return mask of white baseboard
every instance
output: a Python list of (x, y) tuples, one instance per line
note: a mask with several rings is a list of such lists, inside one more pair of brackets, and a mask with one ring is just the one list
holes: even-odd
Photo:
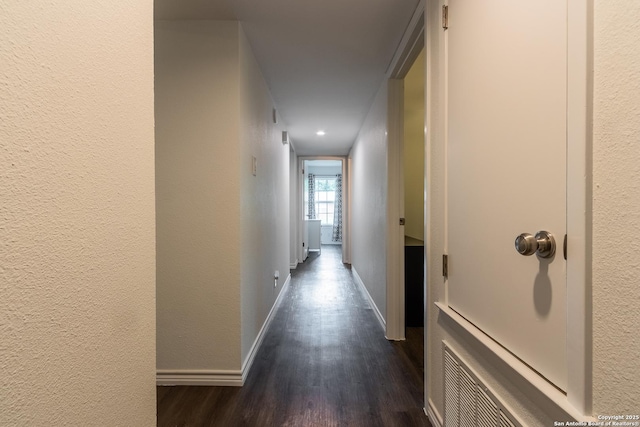
[(291, 280), (291, 274), (289, 274), (286, 279), (279, 294), (261, 328), (243, 364), (242, 371), (242, 383), (244, 384), (245, 381), (251, 368), (256, 355), (262, 343), (275, 314), (282, 301), (284, 296), (288, 290)]
[(356, 270), (352, 265), (351, 269), (356, 283), (359, 287), (367, 299), (373, 310), (383, 330), (386, 335), (386, 323), (380, 311), (374, 301)]
[(299, 263), (297, 259), (296, 260), (294, 264), (290, 264), (290, 270), (295, 270), (297, 267), (298, 263)]
[(291, 275), (289, 274), (282, 288), (254, 342), (242, 366), (242, 370), (157, 370), (156, 377), (156, 385), (161, 386), (194, 385), (197, 386), (243, 386), (246, 379), (251, 368), (256, 355), (264, 339), (264, 337), (273, 319), (274, 315), (289, 287), (291, 280)]
[(431, 423), (434, 427), (443, 427), (443, 419), (438, 412), (434, 405), (432, 400), (430, 399), (429, 398), (428, 407), (424, 409)]
[(207, 386), (242, 386), (244, 382), (243, 379), (242, 371), (238, 370), (157, 370), (156, 377), (156, 385), (161, 386), (180, 386), (184, 385)]

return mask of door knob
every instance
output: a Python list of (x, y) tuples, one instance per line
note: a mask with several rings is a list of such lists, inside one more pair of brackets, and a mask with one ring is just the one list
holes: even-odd
[(515, 242), (515, 247), (518, 253), (525, 256), (530, 256), (537, 252), (537, 255), (541, 258), (551, 258), (555, 253), (556, 246), (554, 237), (548, 231), (540, 231), (534, 236), (528, 233), (523, 233), (516, 237)]

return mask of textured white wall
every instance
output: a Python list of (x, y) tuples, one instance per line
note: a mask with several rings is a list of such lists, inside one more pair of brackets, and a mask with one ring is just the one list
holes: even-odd
[[(239, 23), (234, 21), (157, 21), (156, 26), (156, 122), (158, 258), (158, 369), (178, 372), (182, 370), (237, 371), (243, 368), (252, 347), (288, 275), (289, 269), (289, 146), (281, 143), (281, 129), (272, 122), (272, 99)], [(252, 155), (257, 158), (257, 175), (253, 176), (251, 167)], [(274, 273), (277, 269), (280, 273), (278, 287), (274, 287)]]
[(63, 2), (4, 2), (0, 7), (0, 259), (0, 426), (72, 425), (85, 426), (155, 426), (155, 227), (154, 222), (153, 3), (149, 1), (116, 2), (71, 0)]
[(637, 356), (640, 352), (640, 242), (637, 238), (640, 228), (640, 2), (633, 0), (613, 2), (595, 0), (594, 37), (593, 207), (593, 316), (594, 414), (638, 414), (640, 407), (640, 364)]
[[(638, 254), (640, 246), (633, 237), (640, 228), (640, 114), (640, 4), (631, 0), (614, 3), (596, 0), (594, 4), (593, 183), (593, 245), (592, 249), (593, 281), (593, 415), (637, 414), (639, 401), (640, 366), (637, 361), (640, 345), (637, 331), (640, 326), (640, 313), (636, 305), (640, 298), (640, 264)], [(446, 251), (444, 235), (444, 164), (445, 160), (443, 102), (443, 69), (444, 38), (439, 25), (441, 1), (427, 1), (427, 42), (432, 53), (427, 71), (430, 81), (427, 92), (430, 99), (428, 162), (427, 166), (430, 263), (428, 294), (430, 301), (445, 301), (443, 280), (439, 267), (441, 254)], [(487, 363), (488, 354), (474, 347), (455, 331), (438, 320), (438, 310), (430, 305), (427, 335), (429, 344), (425, 377), (431, 404), (442, 415), (444, 410), (443, 387), (442, 340), (447, 339), (500, 396), (520, 415), (527, 425), (552, 425), (560, 416), (540, 410), (540, 400), (523, 385), (509, 382), (502, 373)]]
[(156, 175), (157, 223), (157, 369), (171, 370), (190, 369), (237, 370), (241, 368), (240, 331), (240, 180), (238, 23), (206, 21), (156, 21), (155, 39), (156, 81)]
[[(241, 204), (240, 213), (241, 235), (241, 297), (242, 347), (241, 356), (244, 363), (289, 273), (289, 214), (289, 145), (282, 144), (282, 129), (272, 121), (273, 101), (241, 26), (239, 32), (240, 108), (240, 136), (241, 154), (240, 158)], [(251, 155), (257, 158), (257, 175), (253, 176), (251, 170)], [(274, 287), (274, 270), (279, 270), (278, 286)]]
[(351, 257), (352, 265), (357, 271), (380, 312), (386, 319), (386, 228), (387, 194), (387, 81), (385, 81), (379, 90), (351, 151), (352, 165), (352, 204)]
[(425, 151), (424, 144), (424, 128), (425, 106), (424, 95), (425, 55), (423, 50), (415, 61), (404, 80), (404, 142), (403, 146), (404, 168), (404, 209), (406, 222), (404, 227), (405, 235), (424, 240), (424, 155)]

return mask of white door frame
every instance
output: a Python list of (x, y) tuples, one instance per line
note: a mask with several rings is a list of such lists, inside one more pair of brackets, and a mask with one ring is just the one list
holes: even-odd
[(403, 109), (404, 97), (404, 83), (402, 79), (389, 78), (388, 83), (387, 158), (387, 182), (388, 188), (387, 199), (386, 262), (386, 338), (390, 340), (405, 340), (405, 288), (404, 265), (404, 226), (399, 224), (400, 218), (404, 217), (403, 130), (404, 113)]
[(350, 186), (350, 173), (349, 162), (347, 156), (298, 156), (298, 165), (297, 169), (298, 177), (298, 195), (299, 199), (297, 221), (298, 236), (297, 249), (298, 259), (302, 261), (303, 251), (302, 243), (303, 239), (304, 203), (304, 178), (303, 173), (304, 161), (311, 160), (331, 160), (340, 161), (342, 165), (342, 176), (343, 218), (342, 255), (342, 262), (350, 265), (350, 225), (349, 221), (350, 217), (351, 195)]
[(415, 11), (387, 72), (387, 88), (388, 92), (387, 113), (387, 198), (386, 263), (386, 338), (390, 340), (405, 340), (404, 240), (404, 227), (399, 224), (400, 218), (404, 217), (403, 141), (404, 111), (404, 78), (424, 46), (424, 14), (425, 2), (421, 1)]
[(567, 270), (567, 345), (568, 371), (567, 401), (583, 414), (590, 415), (592, 411), (592, 330), (591, 271), (592, 249), (591, 239), (592, 219), (592, 165), (591, 161), (592, 145), (592, 108), (593, 102), (592, 89), (593, 47), (591, 42), (593, 38), (593, 0), (568, 0), (568, 77), (567, 94), (568, 98), (567, 115), (567, 228), (568, 249)]
[[(554, 396), (553, 403), (571, 414), (590, 415), (592, 411), (592, 302), (591, 298), (592, 228), (592, 131), (593, 83), (591, 75), (593, 60), (593, 0), (568, 0), (568, 31), (567, 48), (568, 52), (567, 73), (572, 77), (567, 79), (567, 224), (568, 246), (567, 273), (567, 341), (568, 383), (566, 396), (559, 392)], [(446, 115), (439, 115), (435, 112), (430, 112), (430, 97), (427, 93), (427, 153), (431, 152), (433, 144), (446, 144), (446, 135), (437, 137), (431, 134), (431, 119), (443, 120), (436, 127), (446, 126)], [(446, 64), (446, 48), (444, 55), (436, 50), (427, 49), (427, 92), (431, 81), (430, 63)], [(430, 13), (439, 14), (442, 6), (447, 4), (449, 0), (427, 0), (431, 3), (425, 11), (425, 22), (439, 22), (440, 16), (430, 16)], [(435, 227), (442, 227), (447, 224), (431, 223), (428, 213), (425, 224), (425, 253), (430, 251), (429, 231)], [(515, 368), (513, 374), (522, 376), (543, 394), (548, 395), (547, 389), (540, 388), (533, 378), (535, 374), (524, 374)], [(426, 348), (429, 343), (425, 327), (425, 377), (429, 370)], [(425, 176), (429, 177), (436, 169), (427, 162), (425, 166)], [(444, 31), (443, 40), (446, 47), (446, 31), (441, 28), (428, 29), (429, 36), (436, 31)], [(426, 193), (429, 201), (434, 190), (427, 180)], [(425, 399), (429, 403), (429, 385), (425, 380)], [(427, 272), (440, 267), (428, 262)], [(427, 303), (429, 292), (424, 297)], [(438, 181), (444, 182), (441, 176)], [(444, 103), (446, 109), (446, 93)]]

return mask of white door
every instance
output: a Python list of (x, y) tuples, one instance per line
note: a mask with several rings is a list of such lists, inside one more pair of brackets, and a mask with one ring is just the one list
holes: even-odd
[[(451, 307), (558, 387), (566, 391), (567, 379), (566, 342), (566, 281), (563, 241), (566, 230), (566, 153), (567, 5), (557, 0), (518, 1), (508, 0), (487, 0), (479, 1), (449, 0), (448, 81), (447, 216), (449, 267), (448, 302)], [(534, 234), (542, 229), (554, 234), (557, 245), (556, 256), (550, 259), (521, 255), (514, 249), (514, 239), (523, 232)]]
[(307, 219), (302, 221), (303, 225), (303, 234), (302, 232), (303, 238), (302, 242), (303, 252), (302, 261), (306, 260), (308, 256), (309, 246), (309, 230), (308, 223)]

